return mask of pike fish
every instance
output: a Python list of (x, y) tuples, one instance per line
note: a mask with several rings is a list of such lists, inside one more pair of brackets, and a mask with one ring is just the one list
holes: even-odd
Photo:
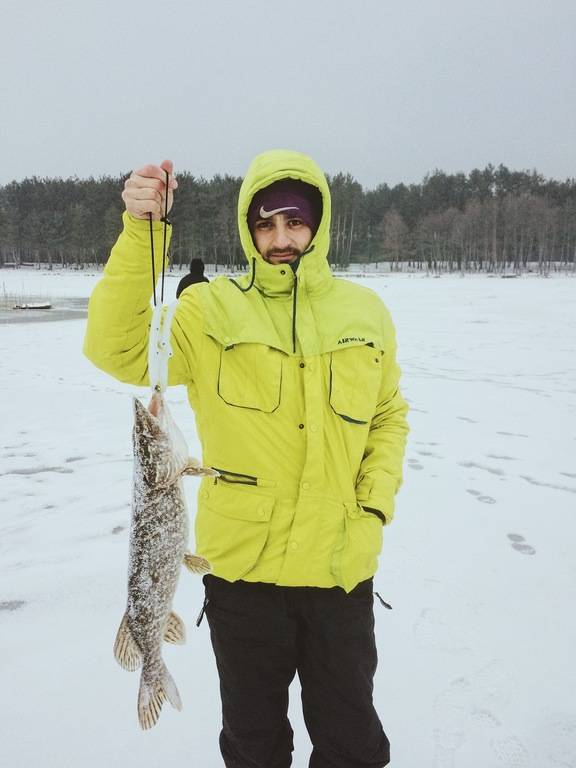
[(127, 608), (119, 628), (114, 647), (115, 658), (124, 669), (132, 671), (142, 667), (138, 700), (138, 719), (143, 730), (156, 725), (164, 701), (168, 700), (173, 707), (180, 710), (182, 706), (178, 689), (162, 658), (162, 641), (180, 644), (185, 643), (185, 625), (171, 607), (183, 563), (194, 573), (205, 573), (211, 570), (208, 560), (187, 552), (188, 532), (188, 518), (181, 477), (185, 475), (218, 475), (214, 469), (204, 468), (194, 459), (189, 458), (185, 439), (173, 420), (163, 396), (155, 391), (147, 409), (138, 399), (134, 398), (134, 427), (133, 431), (134, 477), (130, 539)]

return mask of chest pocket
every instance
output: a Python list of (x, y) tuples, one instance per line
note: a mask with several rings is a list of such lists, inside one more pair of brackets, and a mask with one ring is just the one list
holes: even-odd
[(282, 352), (262, 344), (254, 343), (242, 343), (226, 348), (222, 348), (218, 378), (218, 395), (229, 405), (270, 413), (276, 410), (280, 403), (282, 376)]
[(329, 400), (333, 411), (346, 421), (354, 423), (363, 424), (370, 422), (374, 414), (380, 387), (383, 352), (371, 346), (363, 345), (343, 349), (331, 353), (330, 366), (330, 391)]

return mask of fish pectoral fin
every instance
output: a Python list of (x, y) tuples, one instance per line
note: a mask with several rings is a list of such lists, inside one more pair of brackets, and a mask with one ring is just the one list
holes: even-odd
[(202, 557), (188, 552), (186, 552), (184, 556), (183, 563), (189, 571), (195, 574), (204, 574), (212, 572), (212, 567), (209, 561)]
[(184, 644), (186, 640), (186, 631), (184, 622), (176, 613), (172, 611), (169, 616), (164, 634), (164, 641), (175, 644)]
[(151, 728), (157, 723), (163, 703), (168, 700), (175, 709), (181, 711), (182, 705), (178, 690), (173, 679), (164, 664), (161, 676), (155, 683), (150, 683), (149, 680), (145, 680), (145, 675), (143, 671), (141, 678), (138, 700), (138, 716), (140, 725), (142, 729), (147, 730)]
[(114, 647), (114, 656), (121, 667), (129, 671), (135, 671), (142, 664), (142, 654), (139, 647), (134, 639), (128, 623), (128, 615), (125, 613), (116, 636)]
[(196, 459), (190, 457), (187, 462), (186, 466), (182, 472), (183, 475), (208, 476), (219, 476), (219, 472), (211, 467), (202, 467), (200, 462)]

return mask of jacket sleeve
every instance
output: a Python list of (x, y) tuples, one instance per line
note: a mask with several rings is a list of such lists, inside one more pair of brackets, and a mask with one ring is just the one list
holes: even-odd
[[(152, 271), (150, 252), (150, 221), (134, 219), (124, 212), (124, 228), (112, 250), (102, 278), (94, 288), (88, 305), (88, 319), (83, 349), (84, 353), (93, 364), (123, 382), (139, 386), (148, 386), (148, 343), (151, 319)], [(171, 343), (173, 355), (169, 362), (169, 384), (186, 384), (192, 380), (202, 336), (202, 316), (198, 303), (188, 291), (179, 303), (172, 321)], [(153, 229), (156, 279), (160, 277), (162, 267), (163, 223), (153, 221)]]
[(375, 413), (371, 421), (368, 438), (356, 485), (357, 500), (362, 507), (378, 511), (383, 514), (387, 523), (391, 522), (394, 512), (394, 498), (402, 482), (402, 468), (407, 436), (409, 429), (406, 417), (408, 407), (399, 390), (400, 369), (396, 361), (396, 346), (394, 326), (386, 311), (385, 320), (387, 344), (384, 356), (379, 396)]

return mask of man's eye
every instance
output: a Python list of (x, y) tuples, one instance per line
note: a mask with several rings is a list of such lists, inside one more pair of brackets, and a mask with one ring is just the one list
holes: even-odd
[(261, 230), (265, 230), (270, 228), (271, 226), (271, 222), (267, 221), (260, 221), (256, 223), (256, 229)]
[(302, 226), (303, 225), (303, 221), (301, 219), (297, 218), (291, 218), (288, 222), (289, 226), (294, 227)]

